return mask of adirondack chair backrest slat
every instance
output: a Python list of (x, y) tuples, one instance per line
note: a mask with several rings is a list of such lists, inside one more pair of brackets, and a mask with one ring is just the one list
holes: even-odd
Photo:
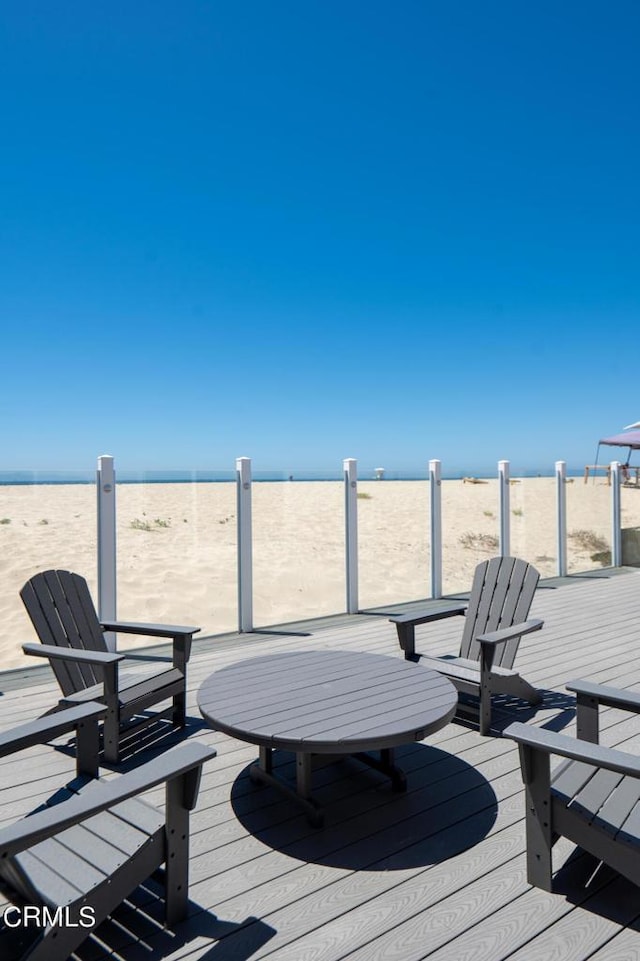
[[(20, 591), (20, 595), (41, 643), (53, 645), (62, 644), (60, 637), (63, 633), (59, 624), (45, 614), (42, 603), (36, 592), (32, 578)], [(78, 683), (82, 682), (77, 666), (60, 661), (50, 663), (63, 694), (68, 695), (78, 690)], [(43, 598), (45, 608), (52, 604)]]
[(106, 651), (106, 645), (92, 598), (86, 580), (78, 574), (60, 570), (54, 573), (58, 576), (52, 583), (52, 588), (56, 579), (62, 593), (61, 603), (68, 605), (62, 609), (68, 611), (70, 616), (68, 621), (69, 625), (70, 637), (77, 636), (80, 646), (87, 650)]
[[(480, 660), (480, 644), (474, 639), (479, 635), (524, 622), (527, 618), (539, 579), (538, 571), (523, 560), (510, 557), (497, 557), (477, 566), (475, 573), (461, 643), (460, 656), (472, 660)], [(507, 669), (513, 666), (520, 641), (518, 637), (496, 646), (493, 664)]]
[[(49, 570), (36, 575), (27, 582), (20, 593), (30, 618), (42, 643), (82, 650), (106, 651), (106, 646), (87, 584), (83, 577), (67, 571)], [(70, 695), (102, 681), (101, 672), (90, 665), (81, 665), (53, 660), (51, 664), (64, 695)]]

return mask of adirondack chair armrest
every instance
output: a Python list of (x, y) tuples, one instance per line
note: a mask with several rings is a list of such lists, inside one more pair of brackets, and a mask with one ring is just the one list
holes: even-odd
[(495, 651), (496, 646), (501, 643), (541, 629), (544, 622), (540, 619), (530, 619), (530, 620), (478, 636), (474, 639), (481, 644), (480, 666), (481, 674), (484, 679), (492, 670)]
[(193, 791), (188, 789), (192, 781), (191, 775), (198, 772), (206, 761), (216, 756), (215, 749), (194, 743), (186, 743), (170, 750), (154, 760), (116, 778), (100, 782), (65, 802), (35, 813), (14, 824), (0, 830), (0, 859), (7, 858), (92, 816), (130, 798), (140, 794), (162, 783), (169, 783), (180, 777), (186, 777), (185, 806), (193, 806), (195, 799)]
[(93, 777), (98, 777), (99, 737), (99, 721), (103, 719), (107, 711), (107, 707), (96, 702), (88, 703), (60, 711), (52, 715), (47, 715), (0, 734), (0, 757), (4, 757), (37, 744), (45, 743), (75, 729), (76, 733), (76, 766), (78, 775), (84, 774)]
[(407, 660), (418, 660), (420, 656), (415, 654), (415, 626), (421, 624), (428, 623), (456, 615), (465, 615), (467, 608), (467, 604), (458, 602), (430, 611), (416, 611), (393, 616), (389, 620), (396, 625), (399, 645)]
[(523, 748), (527, 748), (549, 755), (558, 755), (572, 760), (579, 761), (625, 775), (640, 778), (640, 759), (616, 749), (603, 746), (519, 722), (514, 722), (503, 731), (504, 735), (513, 739)]
[(599, 711), (600, 705), (611, 707), (640, 714), (640, 693), (594, 683), (580, 679), (576, 679), (566, 683), (566, 689), (576, 693), (576, 726), (578, 738), (593, 743), (599, 743)]
[(621, 689), (596, 683), (576, 679), (565, 683), (566, 689), (587, 698), (595, 700), (598, 704), (630, 711), (636, 713), (640, 713), (640, 692)]
[(124, 633), (173, 639), (173, 659), (175, 667), (183, 667), (189, 659), (193, 634), (198, 633), (202, 628), (194, 626), (183, 626), (137, 622), (103, 621), (99, 623), (103, 630)]
[(125, 658), (124, 654), (68, 648), (64, 648), (53, 645), (49, 645), (33, 643), (27, 643), (22, 645), (23, 652), (29, 655), (54, 659), (74, 661), (104, 668), (117, 663)]
[(191, 626), (182, 626), (136, 622), (108, 621), (100, 621), (101, 626), (104, 630), (125, 633), (138, 634), (144, 636), (172, 637), (183, 636), (191, 636), (201, 630), (201, 627)]
[(119, 683), (118, 670), (119, 662), (125, 659), (125, 655), (112, 652), (90, 651), (73, 648), (62, 648), (54, 645), (34, 644), (29, 643), (23, 645), (23, 650), (26, 654), (53, 659), (88, 664), (98, 668), (102, 671), (102, 678), (104, 690), (104, 699), (108, 708), (112, 711), (117, 709), (119, 694)]
[(410, 624), (417, 625), (445, 618), (456, 615), (461, 615), (465, 614), (468, 604), (458, 602), (457, 603), (441, 607), (432, 611), (416, 611), (398, 615), (389, 618), (389, 621), (398, 625)]
[(478, 636), (474, 639), (482, 645), (489, 645), (494, 646), (506, 640), (539, 630), (542, 628), (544, 622), (540, 619), (530, 619), (524, 622)]

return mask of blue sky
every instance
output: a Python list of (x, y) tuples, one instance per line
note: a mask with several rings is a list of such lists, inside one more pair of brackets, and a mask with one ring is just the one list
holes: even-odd
[(90, 469), (100, 453), (112, 453), (120, 469), (232, 468), (236, 456), (249, 455), (257, 469), (332, 469), (350, 455), (366, 465), (411, 470), (438, 456), (445, 467), (476, 469), (504, 457), (521, 467), (551, 467), (558, 457), (578, 466), (592, 461), (597, 440), (640, 418), (636, 365), (640, 296), (640, 67), (637, 55), (640, 6), (635, 0), (588, 2), (309, 0), (211, 0), (107, 2), (14, 0), (4, 5), (0, 26), (0, 73), (4, 144), (1, 152), (0, 313), (3, 324), (0, 469)]

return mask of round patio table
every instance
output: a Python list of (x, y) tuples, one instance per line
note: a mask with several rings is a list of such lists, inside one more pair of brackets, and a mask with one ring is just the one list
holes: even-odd
[[(322, 825), (322, 810), (311, 794), (311, 759), (313, 754), (352, 755), (389, 776), (395, 791), (406, 790), (406, 777), (393, 761), (393, 748), (422, 739), (446, 725), (455, 715), (458, 692), (447, 678), (418, 664), (384, 655), (337, 650), (311, 650), (281, 653), (243, 660), (214, 672), (203, 683), (198, 694), (198, 707), (211, 728), (259, 746), (259, 761), (250, 768), (251, 779), (270, 784), (301, 804), (314, 827)], [(296, 789), (273, 773), (273, 749), (292, 751), (296, 756)], [(379, 757), (364, 752), (379, 751)]]

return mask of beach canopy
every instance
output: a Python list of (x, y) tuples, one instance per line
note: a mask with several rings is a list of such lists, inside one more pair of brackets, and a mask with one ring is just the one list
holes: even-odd
[(640, 429), (635, 430), (628, 430), (607, 438), (600, 439), (599, 444), (611, 446), (627, 447), (630, 449), (640, 449)]
[(628, 448), (628, 453), (626, 459), (627, 466), (630, 460), (632, 450), (640, 450), (640, 429), (626, 429), (622, 432), (607, 438), (603, 438), (599, 440), (595, 463), (598, 465), (600, 449), (602, 445)]

